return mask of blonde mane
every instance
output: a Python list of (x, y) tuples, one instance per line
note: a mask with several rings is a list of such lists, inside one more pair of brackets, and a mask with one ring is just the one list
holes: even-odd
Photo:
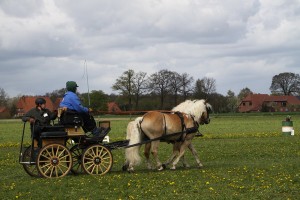
[(199, 122), (200, 122), (201, 117), (203, 113), (207, 111), (207, 107), (209, 109), (211, 109), (211, 105), (207, 103), (205, 103), (207, 102), (203, 99), (199, 100), (187, 100), (181, 103), (172, 109), (172, 111), (177, 111), (192, 115), (198, 123)]

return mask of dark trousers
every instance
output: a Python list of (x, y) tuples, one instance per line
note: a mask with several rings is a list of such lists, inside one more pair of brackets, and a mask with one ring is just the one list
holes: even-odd
[(92, 131), (95, 127), (96, 129), (96, 123), (93, 116), (90, 115), (86, 113), (80, 113), (81, 118), (82, 117), (83, 122), (84, 126), (83, 124), (83, 130), (86, 132), (88, 132)]

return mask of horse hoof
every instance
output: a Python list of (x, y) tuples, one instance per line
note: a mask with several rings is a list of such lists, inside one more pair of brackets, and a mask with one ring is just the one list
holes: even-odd
[(174, 170), (177, 168), (174, 166), (169, 169)]
[(164, 167), (162, 166), (161, 165), (158, 169), (158, 171), (160, 171), (164, 170)]
[(122, 171), (127, 171), (128, 167), (129, 166), (123, 165), (122, 167)]
[(135, 171), (132, 169), (128, 169), (127, 172), (129, 173), (133, 173)]
[(165, 169), (167, 168), (166, 164), (162, 164), (162, 168)]

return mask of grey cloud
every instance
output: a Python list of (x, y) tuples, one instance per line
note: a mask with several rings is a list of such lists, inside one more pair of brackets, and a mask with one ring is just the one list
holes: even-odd
[(300, 19), (300, 4), (298, 0), (278, 1), (264, 1), (254, 0), (246, 1), (234, 0), (212, 1), (175, 0), (129, 1), (113, 0), (109, 1), (99, 0), (76, 1), (70, 0), (26, 0), (22, 5), (18, 0), (0, 1), (0, 87), (4, 88), (9, 94), (14, 95), (21, 93), (40, 94), (64, 87), (65, 82), (69, 79), (77, 81), (81, 84), (80, 92), (86, 91), (85, 82), (83, 75), (84, 60), (87, 60), (90, 77), (90, 87), (110, 93), (112, 84), (125, 70), (132, 69), (139, 71), (144, 71), (149, 74), (165, 68), (181, 73), (186, 72), (196, 79), (208, 76), (215, 78), (217, 82), (217, 91), (225, 95), (230, 88), (236, 92), (247, 86), (255, 92), (268, 93), (271, 79), (273, 75), (286, 71), (299, 73)]

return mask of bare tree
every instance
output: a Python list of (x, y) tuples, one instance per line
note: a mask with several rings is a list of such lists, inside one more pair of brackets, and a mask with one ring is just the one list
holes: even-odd
[(193, 77), (190, 77), (187, 73), (183, 73), (181, 76), (182, 87), (181, 88), (180, 92), (183, 96), (184, 100), (186, 100), (190, 93), (192, 93), (193, 90), (192, 85), (193, 81), (194, 81)]
[(291, 72), (284, 72), (286, 73), (281, 73), (277, 75), (275, 75), (272, 79), (272, 83), (270, 87), (272, 94), (291, 95), (296, 95), (300, 93), (300, 78), (299, 74), (289, 73)]
[(176, 72), (171, 72), (170, 83), (170, 91), (174, 96), (174, 104), (177, 105), (178, 99), (178, 94), (180, 91), (182, 87), (182, 79), (180, 75)]
[(135, 74), (133, 70), (129, 69), (130, 70), (125, 71), (116, 81), (114, 85), (112, 87), (113, 90), (120, 91), (120, 93), (128, 98), (129, 111), (132, 107), (132, 102), (133, 88), (133, 84), (134, 74)]
[(143, 72), (139, 72), (135, 74), (133, 78), (133, 93), (135, 101), (135, 109), (138, 109), (139, 105), (139, 100), (141, 95), (146, 91), (147, 87), (147, 73)]
[(164, 106), (164, 97), (166, 96), (170, 89), (170, 83), (172, 72), (166, 69), (163, 69), (158, 72), (151, 75), (149, 79), (149, 85), (150, 91), (155, 92), (153, 93), (159, 94), (160, 98), (160, 106), (162, 110)]
[(201, 98), (207, 99), (210, 95), (216, 92), (216, 82), (214, 78), (211, 78), (205, 77), (200, 80), (199, 78), (196, 82), (196, 83), (194, 91), (194, 95), (198, 98), (200, 97)]

